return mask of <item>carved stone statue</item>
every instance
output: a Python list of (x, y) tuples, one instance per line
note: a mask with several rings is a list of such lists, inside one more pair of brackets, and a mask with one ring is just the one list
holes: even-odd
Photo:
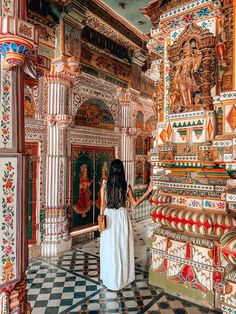
[(173, 90), (176, 97), (172, 97), (172, 101), (176, 101), (180, 97), (183, 108), (188, 110), (193, 107), (193, 99), (194, 93), (199, 92), (200, 88), (195, 78), (194, 74), (200, 67), (202, 59), (202, 52), (197, 49), (193, 49), (190, 42), (186, 41), (182, 49), (183, 55), (181, 59), (176, 66), (176, 72), (174, 77), (173, 84), (174, 89)]

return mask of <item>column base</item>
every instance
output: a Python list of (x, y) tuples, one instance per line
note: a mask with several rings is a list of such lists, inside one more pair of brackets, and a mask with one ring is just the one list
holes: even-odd
[(57, 256), (71, 249), (72, 243), (72, 238), (70, 237), (66, 240), (65, 240), (58, 242), (42, 242), (41, 247), (41, 255), (44, 257), (50, 257)]

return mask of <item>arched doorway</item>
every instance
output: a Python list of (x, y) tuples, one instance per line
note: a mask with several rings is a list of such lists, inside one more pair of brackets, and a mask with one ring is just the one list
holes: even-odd
[[(88, 229), (96, 223), (100, 208), (100, 195), (99, 193), (103, 179), (106, 179), (108, 175), (108, 170), (111, 162), (115, 157), (115, 147), (101, 147), (101, 145), (72, 145), (71, 186), (71, 230), (75, 231), (78, 230), (88, 228)], [(89, 132), (98, 133), (102, 135), (108, 132), (113, 132), (115, 128), (115, 123), (109, 107), (100, 99), (90, 99), (81, 104), (75, 116), (74, 121), (75, 128), (85, 129)]]

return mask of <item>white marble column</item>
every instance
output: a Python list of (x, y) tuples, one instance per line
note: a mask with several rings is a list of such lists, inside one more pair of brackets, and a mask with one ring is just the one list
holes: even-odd
[(71, 84), (67, 77), (60, 74), (53, 75), (49, 74), (45, 77), (48, 81), (48, 90), (49, 88), (48, 99), (47, 130), (47, 145), (46, 168), (46, 202), (45, 221), (43, 227), (43, 241), (41, 247), (41, 252), (42, 256), (55, 256), (60, 253), (70, 249), (71, 245), (71, 238), (68, 232), (68, 221), (66, 213), (66, 201), (67, 177), (69, 166), (67, 150), (66, 136), (68, 126), (71, 121), (71, 117), (66, 114), (66, 108), (68, 101), (68, 91)]
[(130, 130), (132, 126), (132, 111), (131, 98), (129, 93), (126, 92), (121, 94), (120, 100), (121, 112), (121, 130), (122, 134), (121, 143), (121, 158), (124, 164), (125, 171), (128, 184), (129, 184), (133, 185), (134, 169), (133, 163), (134, 159), (133, 152), (133, 141), (131, 137)]

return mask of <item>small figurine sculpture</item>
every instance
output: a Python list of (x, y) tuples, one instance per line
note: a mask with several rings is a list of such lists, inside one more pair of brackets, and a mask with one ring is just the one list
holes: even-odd
[(201, 51), (197, 49), (193, 49), (190, 42), (186, 41), (184, 45), (182, 50), (183, 52), (183, 56), (181, 60), (177, 63), (176, 67), (176, 71), (173, 82), (174, 84), (174, 95), (180, 95), (181, 102), (183, 107), (187, 111), (193, 107), (193, 97), (195, 92), (199, 92), (200, 90), (199, 86), (196, 81), (194, 73), (197, 72), (200, 67), (202, 59), (202, 55)]

